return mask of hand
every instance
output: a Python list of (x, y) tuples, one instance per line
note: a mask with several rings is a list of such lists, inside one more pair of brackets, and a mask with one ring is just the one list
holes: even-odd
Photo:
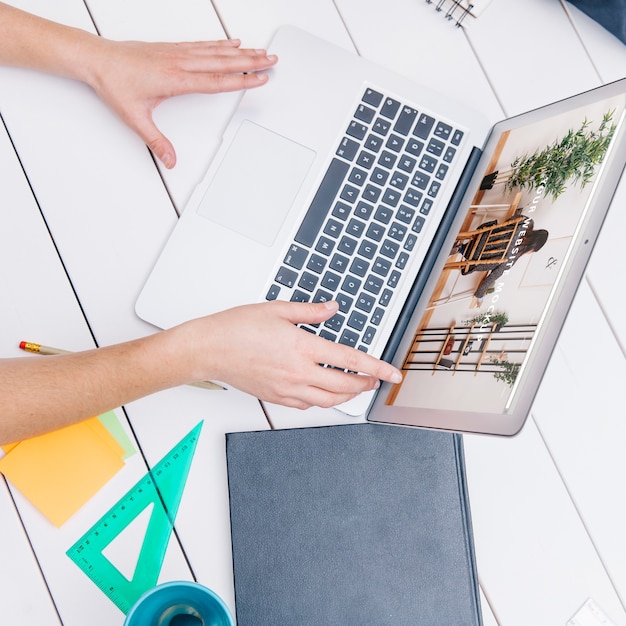
[[(396, 383), (401, 382), (402, 376), (396, 368), (361, 351), (323, 339), (297, 327), (298, 323), (320, 324), (338, 311), (337, 302), (315, 304), (274, 301), (269, 303), (239, 307), (188, 323), (190, 332), (189, 341), (193, 342), (197, 356), (204, 362), (198, 373), (198, 378), (221, 380), (266, 401), (303, 409), (313, 406), (330, 407), (347, 401), (362, 392), (377, 388), (380, 380)], [(345, 373), (343, 369), (361, 373), (360, 375)], [(209, 338), (208, 344), (203, 348), (203, 337)], [(321, 367), (321, 363), (341, 368)], [(206, 324), (213, 326), (207, 334)]]
[(274, 65), (278, 59), (272, 55), (268, 56), (264, 50), (242, 49), (238, 40), (211, 42), (173, 43), (120, 42), (95, 37), (83, 50), (87, 57), (85, 65), (87, 74), (84, 79), (130, 128), (136, 132), (167, 168), (173, 168), (176, 162), (176, 155), (173, 145), (159, 130), (154, 123), (152, 116), (153, 109), (167, 98), (188, 93), (203, 93), (207, 94), (253, 88), (263, 85), (267, 80), (267, 75), (257, 73)]

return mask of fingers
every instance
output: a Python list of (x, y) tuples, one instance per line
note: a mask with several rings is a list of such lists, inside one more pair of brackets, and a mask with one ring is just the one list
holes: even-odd
[(141, 138), (146, 144), (152, 152), (163, 164), (168, 169), (172, 169), (176, 163), (176, 153), (172, 144), (159, 130), (154, 123), (150, 111), (146, 111), (142, 116), (134, 120), (129, 120), (128, 124)]
[[(357, 378), (361, 379), (356, 381), (352, 375), (342, 376), (334, 381), (344, 385), (350, 382), (352, 386), (340, 390), (347, 393), (358, 393), (372, 388), (373, 380), (381, 380), (395, 384), (402, 382), (402, 375), (400, 371), (390, 364), (375, 358), (362, 351), (310, 335), (310, 341), (316, 345), (311, 349), (316, 362), (326, 364), (344, 370), (368, 375), (372, 380), (366, 381), (363, 376)], [(276, 302), (275, 304), (285, 306), (283, 316), (293, 324), (317, 324), (325, 321), (338, 312), (338, 302), (331, 301), (323, 303), (298, 303)], [(327, 369), (327, 373), (335, 375), (343, 373), (336, 370)]]
[(264, 51), (244, 50), (233, 48), (220, 48), (219, 52), (205, 51), (206, 54), (187, 56), (179, 61), (181, 69), (179, 82), (172, 86), (172, 91), (169, 95), (188, 93), (204, 93), (209, 94), (254, 88), (263, 85), (268, 79), (267, 74), (259, 73), (270, 68), (278, 62), (276, 55), (266, 55)]

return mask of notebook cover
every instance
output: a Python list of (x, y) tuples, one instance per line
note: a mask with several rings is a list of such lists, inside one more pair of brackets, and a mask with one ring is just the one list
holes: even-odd
[(364, 424), (227, 434), (227, 453), (237, 622), (239, 626), (374, 625), (475, 625), (482, 624), (465, 476), (461, 435), (386, 425)]

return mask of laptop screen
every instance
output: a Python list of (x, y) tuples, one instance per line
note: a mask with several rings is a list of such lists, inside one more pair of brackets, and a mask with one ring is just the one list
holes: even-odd
[[(381, 395), (369, 419), (464, 430), (510, 433), (518, 431), (526, 416), (612, 196), (624, 162), (624, 130), (626, 111), (624, 80), (611, 86), (501, 123), (495, 127), (429, 283), (425, 300), (410, 322), (394, 361), (403, 370), (404, 380)], [(391, 407), (403, 409), (395, 414)]]

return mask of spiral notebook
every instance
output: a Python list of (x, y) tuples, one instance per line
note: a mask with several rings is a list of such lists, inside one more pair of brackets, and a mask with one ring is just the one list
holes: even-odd
[(464, 27), (469, 25), (472, 21), (480, 16), (491, 2), (491, 0), (474, 0), (473, 2), (468, 0), (426, 0), (427, 4), (431, 5), (447, 19), (454, 23), (458, 27)]

